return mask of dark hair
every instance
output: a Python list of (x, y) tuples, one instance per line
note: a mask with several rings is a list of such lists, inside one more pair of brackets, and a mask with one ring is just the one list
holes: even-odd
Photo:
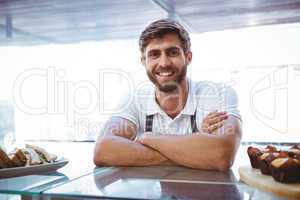
[(177, 34), (181, 42), (181, 45), (183, 49), (184, 53), (187, 53), (190, 49), (191, 46), (189, 34), (188, 33), (182, 25), (175, 21), (168, 19), (162, 19), (153, 22), (147, 26), (141, 34), (139, 40), (139, 47), (141, 52), (143, 53), (146, 47), (150, 42), (153, 39), (157, 38), (161, 38), (167, 34), (172, 33)]

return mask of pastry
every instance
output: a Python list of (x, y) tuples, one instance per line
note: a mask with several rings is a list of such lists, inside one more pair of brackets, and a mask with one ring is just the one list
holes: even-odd
[(288, 157), (286, 158), (278, 158), (272, 161), (270, 165), (270, 169), (272, 176), (276, 181), (283, 182), (287, 183), (300, 182), (300, 160), (295, 158)]
[(277, 158), (284, 158), (289, 156), (287, 152), (282, 151), (280, 152), (271, 152), (262, 154), (258, 159), (258, 164), (262, 174), (269, 175), (271, 174), (270, 169), (270, 163)]
[(254, 168), (258, 168), (257, 169), (259, 168), (258, 161), (258, 157), (262, 155), (262, 153), (260, 149), (253, 147), (249, 146), (251, 147), (248, 147), (247, 152), (250, 159), (251, 166)]

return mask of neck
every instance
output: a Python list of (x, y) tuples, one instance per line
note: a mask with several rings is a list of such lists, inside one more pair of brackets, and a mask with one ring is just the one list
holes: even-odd
[(165, 92), (159, 91), (156, 87), (155, 96), (156, 94), (156, 99), (161, 108), (172, 118), (175, 118), (181, 111), (184, 107), (186, 103), (188, 95), (188, 89), (189, 91), (188, 84), (186, 77), (185, 79), (183, 79), (179, 85), (178, 90), (176, 90), (173, 92)]

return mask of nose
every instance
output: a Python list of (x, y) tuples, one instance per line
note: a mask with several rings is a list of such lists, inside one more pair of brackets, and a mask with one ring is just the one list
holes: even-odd
[(159, 66), (162, 67), (167, 67), (171, 65), (171, 61), (169, 57), (164, 53), (163, 53), (160, 58), (159, 61)]

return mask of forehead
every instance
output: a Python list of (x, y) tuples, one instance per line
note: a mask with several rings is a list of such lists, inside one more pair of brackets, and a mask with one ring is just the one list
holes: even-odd
[(181, 42), (178, 36), (179, 35), (173, 34), (167, 34), (160, 38), (155, 38), (151, 40), (150, 41), (148, 45), (146, 46), (145, 51), (146, 52), (148, 52), (152, 50), (163, 50), (172, 47), (176, 47), (181, 48)]

